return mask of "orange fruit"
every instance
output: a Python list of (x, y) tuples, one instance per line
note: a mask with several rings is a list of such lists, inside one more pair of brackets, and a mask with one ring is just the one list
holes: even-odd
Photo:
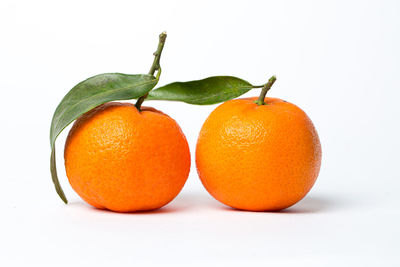
[(211, 195), (221, 202), (234, 208), (253, 211), (271, 211), (284, 209), (294, 204), (303, 198), (313, 186), (319, 173), (321, 161), (321, 147), (318, 135), (311, 121), (305, 113), (295, 105), (276, 98), (264, 98), (265, 104), (260, 106), (255, 103), (256, 98), (245, 98), (225, 102), (215, 109), (206, 120), (199, 134), (196, 150), (196, 163), (199, 176), (204, 186)]
[(165, 205), (175, 198), (186, 182), (190, 168), (190, 154), (187, 141), (178, 124), (172, 118), (153, 108), (143, 107), (140, 113), (133, 104), (111, 102), (102, 105), (81, 116), (74, 124), (68, 135), (64, 152), (66, 172), (71, 185), (78, 195), (88, 203), (97, 208), (121, 212), (127, 212), (157, 209)]

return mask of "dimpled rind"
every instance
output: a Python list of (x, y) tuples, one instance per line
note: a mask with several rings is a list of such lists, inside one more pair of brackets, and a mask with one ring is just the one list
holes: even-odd
[(311, 121), (305, 113), (295, 105), (276, 98), (265, 98), (266, 105), (258, 105), (254, 103), (257, 98), (247, 98), (228, 101), (216, 108), (209, 116), (201, 129), (196, 148), (196, 165), (199, 176), (207, 191), (215, 198), (226, 205), (239, 209), (255, 211), (272, 211), (279, 210), (289, 207), (302, 199), (310, 191), (316, 180), (321, 166), (321, 147), (318, 135)]
[(70, 184), (80, 197), (93, 206), (102, 209), (107, 209), (119, 212), (127, 212), (157, 209), (165, 205), (177, 196), (186, 182), (190, 168), (190, 154), (187, 141), (178, 124), (170, 117), (152, 108), (143, 107), (140, 113), (134, 105), (126, 103), (111, 102), (102, 105), (81, 116), (74, 124), (70, 131), (66, 142), (64, 155), (66, 171)]

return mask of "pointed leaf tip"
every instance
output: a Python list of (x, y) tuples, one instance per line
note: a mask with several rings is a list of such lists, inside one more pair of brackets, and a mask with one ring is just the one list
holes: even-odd
[(240, 96), (253, 88), (253, 86), (248, 82), (239, 78), (230, 76), (213, 76), (205, 79), (185, 82), (177, 82), (171, 83), (151, 91), (149, 92), (148, 100), (159, 100), (182, 101), (190, 104), (203, 105), (215, 104), (233, 99)]
[(158, 81), (153, 75), (143, 74), (132, 75), (117, 73), (107, 73), (94, 76), (78, 84), (70, 90), (62, 100), (55, 111), (51, 124), (50, 131), (51, 156), (50, 163), (50, 169), (53, 182), (57, 193), (64, 202), (68, 203), (67, 199), (62, 189), (57, 176), (55, 153), (55, 142), (57, 137), (62, 131), (67, 126), (81, 115), (104, 103), (116, 100), (125, 100), (138, 98), (144, 95), (154, 88)]

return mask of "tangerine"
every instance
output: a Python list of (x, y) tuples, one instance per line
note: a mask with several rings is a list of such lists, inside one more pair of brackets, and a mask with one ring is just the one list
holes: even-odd
[(64, 153), (66, 172), (69, 181), (72, 187), (82, 199), (96, 208), (122, 212), (127, 212), (157, 209), (165, 205), (177, 196), (186, 182), (190, 168), (190, 154), (187, 141), (177, 122), (165, 114), (153, 108), (142, 107), (140, 112), (134, 105), (126, 103), (108, 102), (84, 114), (75, 122), (68, 135)]
[(202, 127), (198, 139), (196, 150), (196, 163), (199, 176), (204, 186), (211, 195), (222, 203), (234, 208), (253, 211), (273, 211), (287, 208), (299, 201), (307, 194), (314, 184), (319, 173), (321, 162), (321, 147), (319, 138), (312, 122), (303, 110), (295, 105), (276, 98), (263, 98), (264, 102), (262, 105), (257, 104), (257, 98), (247, 98), (228, 101), (217, 107), (209, 116)]

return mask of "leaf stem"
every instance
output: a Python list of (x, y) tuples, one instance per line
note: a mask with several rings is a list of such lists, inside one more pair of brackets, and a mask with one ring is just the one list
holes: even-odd
[(276, 80), (276, 77), (274, 76), (273, 75), (265, 85), (264, 85), (259, 97), (257, 101), (254, 102), (258, 105), (265, 105), (265, 104), (264, 100), (267, 93), (269, 91)]
[[(163, 50), (167, 35), (165, 31), (159, 35), (159, 41), (157, 50), (153, 53), (154, 57), (154, 59), (151, 67), (148, 74), (153, 75), (158, 70), (157, 77), (158, 80), (161, 73), (160, 60), (160, 58)], [(146, 93), (146, 94), (140, 97), (137, 101), (135, 105), (138, 110), (140, 111), (141, 106), (148, 95), (148, 93)]]

